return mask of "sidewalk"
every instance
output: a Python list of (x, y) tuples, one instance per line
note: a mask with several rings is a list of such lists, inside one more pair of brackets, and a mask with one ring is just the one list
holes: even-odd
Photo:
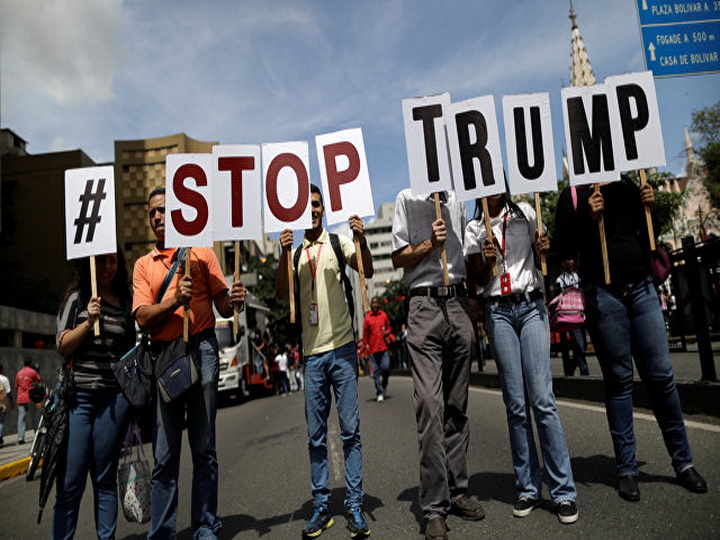
[[(720, 421), (720, 383), (700, 381), (701, 373), (699, 357), (696, 349), (691, 349), (686, 352), (671, 352), (674, 373), (684, 412), (688, 414), (698, 414), (710, 416)], [(563, 373), (562, 359), (560, 355), (551, 356), (551, 368), (555, 395), (560, 398), (585, 400), (604, 403), (604, 388), (600, 368), (596, 357), (593, 353), (586, 355), (591, 375), (566, 377)], [(0, 450), (0, 482), (26, 473), (29, 462), (29, 453), (35, 433), (30, 429), (26, 433), (26, 444), (17, 445), (17, 434), (4, 436), (5, 444)], [(471, 369), (471, 385), (498, 388), (500, 384), (496, 365), (493, 360), (488, 360), (482, 372), (478, 372), (478, 366), (475, 362)], [(634, 395), (635, 408), (649, 408), (648, 400), (637, 373), (635, 372), (636, 389)], [(716, 372), (720, 377), (720, 350), (713, 350)], [(409, 370), (396, 370), (397, 375), (410, 375)]]

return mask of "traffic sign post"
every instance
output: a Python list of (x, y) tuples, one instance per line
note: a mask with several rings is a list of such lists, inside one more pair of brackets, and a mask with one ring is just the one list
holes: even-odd
[(720, 72), (720, 0), (696, 1), (637, 0), (637, 4), (646, 65), (655, 77), (664, 77), (716, 72)]

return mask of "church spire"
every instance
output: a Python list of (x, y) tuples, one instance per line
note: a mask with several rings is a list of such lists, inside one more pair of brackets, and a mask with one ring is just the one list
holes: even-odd
[(569, 17), (572, 22), (571, 49), (571, 86), (585, 86), (594, 85), (596, 81), (583, 40), (578, 27), (572, 0), (570, 0), (570, 13)]

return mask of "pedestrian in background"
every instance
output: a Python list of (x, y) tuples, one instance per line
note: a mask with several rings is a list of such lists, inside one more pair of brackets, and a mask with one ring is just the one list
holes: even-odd
[[(135, 326), (131, 316), (132, 304), (126, 262), (119, 248), (116, 253), (96, 256), (97, 298), (91, 295), (90, 263), (82, 259), (78, 279), (68, 287), (57, 318), (57, 345), (59, 354), (66, 359), (73, 372), (75, 387), (75, 400), (69, 405), (68, 417), (67, 446), (58, 463), (57, 490), (51, 537), (55, 539), (70, 539), (75, 535), (81, 502), (89, 473), (94, 493), (94, 512), (97, 538), (102, 539), (114, 538), (117, 524), (118, 497), (117, 490), (117, 466), (130, 405), (123, 394), (110, 367), (135, 344)], [(99, 336), (94, 334), (93, 327), (97, 321), (100, 326)]]
[(4, 407), (0, 407), (0, 446), (4, 445), (4, 437), (3, 439), (4, 429), (5, 415), (8, 410), (12, 410), (14, 406), (10, 383), (7, 377), (4, 374), (3, 367), (0, 363), (0, 390), (2, 390), (4, 395)]
[[(407, 343), (415, 392), (414, 401), (419, 443), (420, 471), (419, 501), (425, 524), (425, 539), (447, 539), (446, 516), (451, 513), (468, 520), (482, 520), (485, 515), (480, 503), (467, 495), (468, 484), (467, 453), (469, 438), (467, 411), (470, 368), (475, 355), (475, 333), (471, 317), (468, 292), (464, 284), (467, 278), (463, 250), (466, 217), (464, 205), (456, 201), (454, 192), (443, 192), (440, 196), (441, 218), (437, 219), (433, 197), (415, 196), (407, 188), (397, 195), (392, 228), (393, 266), (404, 270), (403, 279), (410, 294)], [(450, 285), (444, 285), (441, 253), (445, 247)]]
[[(646, 184), (640, 188), (626, 175), (622, 175), (621, 180), (602, 185), (594, 192), (588, 187), (566, 188), (559, 197), (555, 220), (557, 251), (562, 259), (578, 258), (580, 284), (585, 296), (586, 324), (602, 371), (605, 384), (607, 418), (615, 452), (619, 496), (630, 501), (638, 501), (640, 497), (636, 443), (633, 425), (633, 360), (649, 397), (679, 484), (690, 491), (700, 493), (707, 492), (707, 485), (694, 466), (670, 359), (666, 330), (658, 296), (650, 272), (650, 255), (648, 231), (645, 216), (645, 206), (654, 204), (655, 196), (652, 186)], [(603, 216), (611, 283), (606, 285), (598, 224), (599, 217)]]
[(372, 310), (365, 315), (363, 326), (363, 340), (365, 348), (368, 352), (376, 391), (376, 401), (383, 402), (388, 384), (390, 371), (390, 359), (386, 336), (389, 332), (390, 322), (385, 312), (379, 309), (379, 297), (372, 297), (370, 306)]
[(15, 385), (17, 392), (18, 417), (17, 422), (17, 444), (25, 444), (26, 416), (30, 416), (31, 429), (37, 430), (37, 405), (29, 398), (29, 391), (32, 387), (33, 383), (41, 383), (41, 378), (38, 372), (33, 368), (31, 359), (27, 357), (24, 361), (24, 367), (16, 374), (15, 381)]
[[(585, 330), (585, 326), (563, 333), (562, 339), (565, 343), (569, 342), (572, 355), (569, 368), (564, 375), (569, 376), (574, 375), (575, 369), (579, 369), (580, 375), (585, 376), (589, 375), (589, 369), (586, 358), (585, 353), (587, 346)], [(562, 271), (556, 280), (556, 287), (560, 292), (568, 287), (579, 288), (579, 277), (576, 271), (576, 261), (573, 259), (566, 259), (561, 262), (561, 267)]]
[[(488, 211), (494, 239), (489, 240), (478, 200), (475, 218), (467, 226), (466, 250), (469, 266), (486, 299), (486, 329), (494, 346), (495, 360), (500, 378), (506, 411), (515, 478), (516, 498), (512, 515), (525, 518), (539, 504), (542, 492), (542, 473), (533, 432), (533, 418), (538, 432), (544, 469), (553, 506), (561, 523), (570, 524), (577, 521), (576, 491), (567, 445), (555, 402), (550, 365), (550, 336), (548, 315), (541, 288), (542, 282), (537, 269), (541, 255), (548, 251), (550, 244), (548, 236), (536, 228), (536, 214), (527, 203), (516, 204), (505, 193), (488, 197)], [(497, 267), (497, 276), (493, 276), (492, 267)]]
[[(317, 186), (311, 185), (312, 227), (305, 232), (302, 244), (292, 255), (297, 310), (296, 315), (301, 328), (305, 384), (305, 403), (314, 513), (302, 531), (305, 536), (316, 537), (335, 523), (329, 509), (330, 492), (327, 444), (328, 420), (334, 390), (344, 454), (346, 497), (344, 504), (351, 537), (369, 535), (369, 528), (362, 509), (364, 494), (362, 484), (363, 479), (358, 394), (358, 358), (352, 322), (352, 310), (347, 301), (349, 281), (345, 273), (345, 262), (357, 271), (358, 263), (353, 241), (342, 235), (331, 236), (323, 227), (324, 206), (321, 192)], [(279, 300), (287, 297), (289, 289), (288, 274), (288, 257), (292, 253), (293, 232), (285, 229), (280, 236), (282, 251), (275, 277), (276, 294)], [(352, 215), (349, 221), (352, 231), (360, 237), (362, 263), (367, 279), (373, 276), (372, 258), (363, 233), (364, 229), (362, 219)]]

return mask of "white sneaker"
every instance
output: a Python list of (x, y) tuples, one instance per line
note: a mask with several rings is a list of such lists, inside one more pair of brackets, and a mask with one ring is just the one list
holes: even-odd
[(384, 400), (384, 399), (383, 395), (378, 395), (376, 399), (377, 402), (383, 402)]

